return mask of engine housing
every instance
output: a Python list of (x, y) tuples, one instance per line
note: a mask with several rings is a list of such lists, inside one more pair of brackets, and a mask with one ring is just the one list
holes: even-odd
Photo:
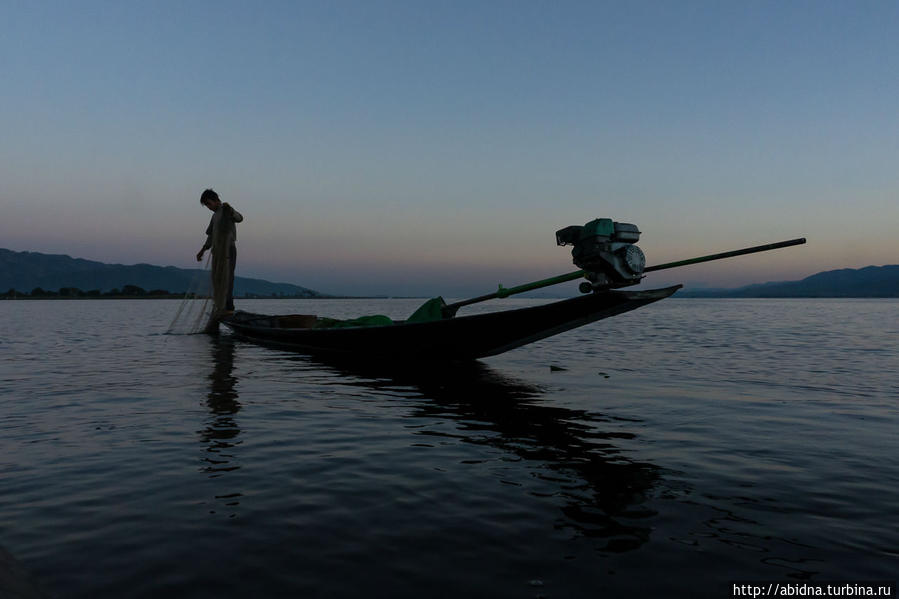
[(638, 246), (634, 245), (639, 239), (641, 233), (636, 225), (616, 222), (606, 218), (598, 218), (583, 225), (569, 226), (556, 231), (557, 244), (561, 246), (571, 245), (574, 264), (584, 270), (593, 290), (598, 290), (637, 284), (642, 279), (645, 266), (645, 256)]

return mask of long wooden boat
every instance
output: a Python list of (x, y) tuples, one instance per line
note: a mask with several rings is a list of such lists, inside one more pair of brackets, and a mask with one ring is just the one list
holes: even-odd
[(240, 311), (220, 320), (238, 336), (253, 341), (313, 354), (338, 354), (379, 358), (448, 359), (473, 359), (495, 355), (596, 321), (630, 311), (670, 296), (682, 287), (678, 285), (661, 289), (638, 291), (607, 290), (531, 307), (422, 322), (399, 321), (381, 326), (354, 326), (335, 328), (320, 328), (315, 326), (315, 318), (301, 315), (263, 315)]
[[(337, 327), (323, 326), (325, 319), (304, 315), (267, 315), (238, 312), (221, 319), (211, 318), (212, 331), (222, 322), (240, 336), (254, 341), (286, 347), (308, 353), (382, 359), (400, 358), (422, 360), (473, 359), (495, 355), (596, 321), (630, 311), (673, 295), (682, 285), (646, 291), (620, 290), (638, 283), (644, 278), (644, 273), (804, 244), (805, 237), (646, 267), (643, 252), (634, 244), (641, 234), (635, 225), (615, 222), (610, 219), (595, 219), (582, 226), (569, 226), (556, 232), (558, 245), (573, 245), (573, 261), (581, 270), (510, 288), (499, 287), (496, 292), (449, 304), (438, 298), (430, 299), (406, 321), (392, 321), (386, 317), (354, 323), (341, 322)], [(527, 308), (457, 317), (458, 308), (495, 298), (501, 298), (583, 278), (579, 286), (582, 296)]]

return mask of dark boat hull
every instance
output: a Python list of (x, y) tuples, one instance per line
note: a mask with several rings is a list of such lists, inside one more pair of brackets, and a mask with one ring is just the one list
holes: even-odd
[(526, 308), (460, 317), (432, 322), (338, 328), (284, 328), (277, 326), (277, 317), (239, 312), (221, 321), (240, 337), (308, 353), (341, 354), (381, 358), (448, 359), (472, 359), (496, 355), (544, 338), (635, 309), (670, 296), (682, 286), (678, 285), (662, 289), (642, 291), (611, 291), (590, 294), (556, 302)]

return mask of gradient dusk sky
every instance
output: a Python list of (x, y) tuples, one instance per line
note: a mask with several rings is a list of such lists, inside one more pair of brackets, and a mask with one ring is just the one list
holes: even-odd
[(0, 247), (129, 264), (142, 262), (194, 268), (209, 214), (198, 202), (202, 189), (212, 186), (246, 218), (238, 228), (239, 274), (347, 294), (475, 294), (573, 270), (568, 249), (555, 246), (554, 230), (603, 216), (639, 225), (648, 265), (806, 235), (806, 246), (649, 275), (653, 286), (677, 282), (722, 286), (800, 278), (822, 270), (899, 263), (899, 3), (870, 1), (617, 2), (455, 1), (191, 2), (49, 2), (8, 0), (0, 4), (0, 204)]

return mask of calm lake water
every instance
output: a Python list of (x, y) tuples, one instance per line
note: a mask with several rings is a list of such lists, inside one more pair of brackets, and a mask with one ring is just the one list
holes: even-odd
[[(896, 580), (899, 551), (899, 300), (692, 300), (675, 298), (469, 365), (403, 366), (333, 364), (236, 340), (229, 335), (164, 336), (179, 301), (0, 301), (0, 541), (51, 594), (60, 597), (532, 597), (731, 596), (730, 580)], [(375, 312), (405, 318), (420, 300), (257, 300), (238, 302), (239, 308), (260, 312), (300, 312), (339, 317)], [(537, 300), (502, 300), (480, 310), (531, 305)]]

